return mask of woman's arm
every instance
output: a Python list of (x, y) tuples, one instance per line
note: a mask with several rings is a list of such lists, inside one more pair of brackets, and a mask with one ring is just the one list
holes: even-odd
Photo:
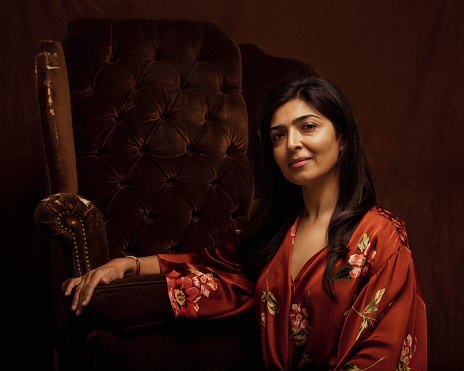
[[(70, 296), (75, 287), (75, 290), (71, 310), (76, 311), (76, 315), (80, 315), (91, 300), (95, 287), (100, 284), (106, 285), (115, 280), (121, 278), (135, 275), (138, 268), (137, 260), (129, 257), (114, 259), (107, 263), (95, 269), (80, 277), (72, 278), (68, 284), (65, 292), (65, 296)], [(160, 274), (160, 268), (157, 255), (138, 258), (140, 265), (139, 275), (154, 274)]]
[[(237, 256), (237, 246), (232, 236), (210, 249), (202, 249), (196, 253), (176, 254), (162, 254), (139, 258), (141, 275), (163, 273), (166, 277), (169, 296), (175, 317), (202, 318), (213, 318), (228, 317), (253, 309), (254, 285), (243, 276)], [(76, 311), (76, 315), (80, 315), (91, 300), (95, 287), (100, 284), (106, 285), (115, 280), (137, 274), (137, 263), (135, 259), (126, 257), (115, 259), (89, 272), (84, 276), (71, 279), (65, 292), (66, 297), (75, 289), (71, 310)]]
[(159, 254), (159, 263), (162, 273), (166, 276), (168, 293), (175, 317), (213, 319), (228, 317), (246, 312), (254, 308), (254, 285), (244, 276), (240, 266), (237, 251), (237, 246), (234, 238), (230, 236), (212, 248), (208, 249), (203, 249), (193, 254)]
[(380, 268), (371, 278), (369, 282), (356, 299), (346, 318), (340, 340), (338, 350), (339, 363), (334, 370), (352, 371), (357, 370), (423, 370), (427, 370), (427, 349), (426, 310), (419, 279), (410, 251), (402, 245)]

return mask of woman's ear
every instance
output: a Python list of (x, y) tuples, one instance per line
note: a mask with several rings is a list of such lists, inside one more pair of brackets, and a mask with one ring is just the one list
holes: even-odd
[(342, 136), (340, 134), (341, 141), (340, 139), (339, 146), (339, 151), (340, 153), (343, 152), (345, 146), (344, 144), (344, 140)]

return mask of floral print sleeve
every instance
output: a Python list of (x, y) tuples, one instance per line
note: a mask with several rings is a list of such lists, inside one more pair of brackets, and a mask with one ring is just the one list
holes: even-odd
[(230, 316), (248, 311), (253, 308), (254, 285), (247, 280), (241, 273), (239, 266), (229, 252), (236, 250), (233, 238), (229, 238), (216, 246), (214, 249), (196, 254), (158, 255), (162, 271), (165, 275), (167, 283), (168, 293), (172, 309), (176, 318), (206, 318), (211, 319)]
[(199, 290), (192, 285), (192, 281), (189, 277), (171, 278), (167, 277), (168, 293), (175, 317), (196, 318), (199, 308), (197, 301), (201, 298)]
[(366, 268), (366, 282), (360, 284), (362, 289), (347, 314), (340, 340), (340, 346), (338, 351), (340, 362), (334, 370), (348, 370), (352, 371), (369, 370), (382, 370), (415, 371), (427, 369), (426, 361), (427, 347), (426, 337), (425, 306), (417, 273), (408, 244), (406, 231), (402, 222), (386, 211), (379, 213), (391, 222), (384, 225), (388, 237), (381, 240), (370, 237), (376, 235), (371, 232), (364, 233), (357, 247), (361, 254), (349, 256), (347, 264), (338, 270), (334, 278), (344, 285), (356, 277), (361, 279)]
[(199, 310), (199, 306), (198, 302), (203, 296), (209, 298), (210, 290), (215, 291), (218, 287), (217, 280), (212, 273), (206, 273), (206, 274), (194, 269), (188, 269), (188, 271), (194, 274), (193, 278), (188, 277), (172, 278), (167, 277), (168, 293), (174, 313), (175, 317), (196, 318)]

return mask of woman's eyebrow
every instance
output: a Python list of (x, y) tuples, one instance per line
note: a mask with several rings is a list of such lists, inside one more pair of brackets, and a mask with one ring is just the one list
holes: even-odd
[(307, 114), (309, 115), (304, 115), (296, 118), (292, 120), (292, 124), (294, 124), (300, 121), (302, 121), (310, 117), (314, 117), (320, 119), (318, 116), (311, 114)]
[[(292, 120), (292, 124), (294, 124), (304, 120), (308, 118), (313, 117), (320, 119), (318, 116), (311, 114), (307, 114), (309, 115), (303, 115)], [(271, 133), (274, 130), (280, 130), (286, 127), (282, 124), (280, 125), (276, 125), (270, 128)]]
[(280, 130), (286, 127), (284, 126), (286, 125), (276, 125), (270, 128), (270, 132), (271, 132), (275, 130)]

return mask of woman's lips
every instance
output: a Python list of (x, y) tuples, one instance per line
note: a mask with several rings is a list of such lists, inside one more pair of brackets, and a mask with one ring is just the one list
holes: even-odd
[(307, 164), (311, 159), (310, 157), (303, 157), (305, 158), (301, 158), (295, 159), (290, 161), (290, 167), (295, 168), (301, 167)]

